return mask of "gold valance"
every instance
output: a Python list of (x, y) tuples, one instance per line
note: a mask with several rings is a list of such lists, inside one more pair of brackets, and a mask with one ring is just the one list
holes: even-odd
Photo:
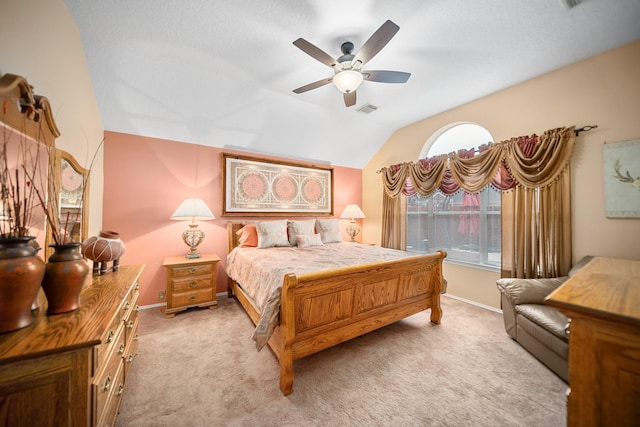
[(452, 194), (461, 189), (471, 193), (477, 193), (489, 184), (503, 192), (518, 186), (529, 189), (547, 186), (557, 179), (569, 165), (575, 141), (574, 126), (547, 130), (540, 136), (534, 135), (517, 137), (501, 142), (482, 146), (477, 154), (466, 150), (421, 160), (394, 165), (382, 168), (381, 172), (384, 190), (389, 197), (394, 198), (402, 194), (409, 196), (416, 194), (427, 196), (438, 189), (446, 194)]

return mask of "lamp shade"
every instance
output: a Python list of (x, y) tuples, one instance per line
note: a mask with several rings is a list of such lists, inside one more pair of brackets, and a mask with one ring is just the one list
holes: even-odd
[(353, 70), (345, 70), (337, 73), (333, 78), (333, 82), (338, 89), (339, 90), (344, 93), (349, 93), (355, 91), (363, 81), (363, 76), (360, 72)]
[(171, 217), (172, 220), (190, 220), (194, 221), (199, 220), (210, 220), (216, 218), (206, 204), (202, 199), (194, 198), (186, 198), (176, 210)]
[(363, 212), (357, 204), (350, 204), (345, 207), (345, 208), (340, 217), (340, 218), (347, 219), (358, 219), (365, 218), (365, 214)]

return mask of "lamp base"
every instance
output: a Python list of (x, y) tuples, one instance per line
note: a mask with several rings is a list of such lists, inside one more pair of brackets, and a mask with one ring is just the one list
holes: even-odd
[(355, 220), (352, 219), (350, 223), (347, 226), (346, 230), (347, 234), (351, 237), (351, 242), (358, 242), (355, 238), (360, 231), (360, 227), (356, 224)]
[(205, 236), (204, 232), (198, 228), (196, 223), (189, 224), (189, 229), (184, 231), (182, 235), (183, 240), (186, 245), (190, 247), (190, 251), (185, 256), (185, 258), (190, 259), (199, 258), (202, 256), (197, 251), (197, 247), (203, 240)]

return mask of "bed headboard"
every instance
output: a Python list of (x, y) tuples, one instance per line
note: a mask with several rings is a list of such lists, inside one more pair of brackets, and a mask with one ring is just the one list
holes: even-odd
[(246, 224), (246, 221), (227, 221), (227, 233), (228, 235), (227, 250), (229, 254), (233, 249), (239, 245), (239, 239), (236, 233)]

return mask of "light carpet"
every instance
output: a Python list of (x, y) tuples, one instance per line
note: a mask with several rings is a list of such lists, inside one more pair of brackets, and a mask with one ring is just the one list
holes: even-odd
[(442, 297), (443, 317), (441, 325), (431, 325), (428, 310), (335, 347), (294, 362), (294, 392), (285, 398), (279, 390), (279, 367), (275, 357), (268, 348), (257, 352), (250, 337), (253, 330), (252, 322), (234, 299), (220, 298), (216, 310), (192, 309), (167, 320), (158, 308), (140, 311), (139, 354), (132, 365), (117, 422), (118, 426), (492, 426), (564, 426), (566, 418), (566, 384), (508, 336), (504, 330), (501, 314), (446, 297)]

